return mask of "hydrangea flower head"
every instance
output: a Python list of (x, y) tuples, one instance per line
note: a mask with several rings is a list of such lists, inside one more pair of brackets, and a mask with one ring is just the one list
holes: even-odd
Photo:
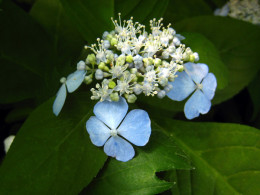
[(86, 124), (86, 128), (90, 136), (92, 143), (97, 146), (104, 146), (104, 152), (109, 156), (115, 157), (117, 160), (125, 162), (133, 158), (135, 154), (134, 148), (129, 142), (137, 146), (142, 146), (146, 145), (149, 140), (151, 132), (151, 122), (148, 115), (146, 111), (138, 109), (133, 110), (126, 115), (128, 109), (128, 105), (124, 98), (120, 97), (119, 102), (111, 101), (105, 101), (97, 103), (94, 108), (94, 112), (95, 116), (90, 117)]
[(230, 0), (221, 8), (217, 9), (214, 11), (214, 15), (219, 16), (227, 16), (241, 20), (248, 22), (249, 22), (256, 25), (260, 25), (260, 5), (258, 0)]
[(192, 95), (189, 99), (185, 104), (184, 111), (186, 118), (191, 119), (198, 117), (200, 113), (205, 115), (210, 110), (211, 104), (211, 100), (214, 96), (217, 84), (214, 74), (208, 72), (208, 65), (200, 63), (197, 64), (189, 62), (189, 63), (184, 64), (184, 71), (177, 73), (178, 77), (173, 81), (175, 82), (170, 82), (172, 89), (166, 94), (170, 99), (178, 101), (182, 101), (192, 94)]

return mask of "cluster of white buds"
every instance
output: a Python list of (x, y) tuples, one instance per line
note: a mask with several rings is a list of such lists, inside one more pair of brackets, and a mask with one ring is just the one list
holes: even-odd
[(145, 30), (145, 26), (137, 22), (135, 24), (132, 19), (126, 21), (122, 21), (119, 13), (119, 21), (112, 19), (115, 29), (110, 32), (104, 32), (102, 39), (98, 38), (97, 43), (90, 46), (85, 46), (86, 49), (90, 48), (93, 53), (88, 55), (86, 61), (86, 70), (89, 70), (85, 76), (85, 83), (90, 84), (94, 78), (101, 81), (101, 84), (96, 84), (96, 88), (91, 89), (92, 95), (91, 99), (103, 101), (106, 100), (118, 101), (120, 96), (124, 96), (129, 103), (134, 103), (137, 99), (136, 95), (143, 93), (147, 96), (153, 96), (157, 94), (158, 98), (162, 98), (171, 90), (171, 86), (167, 83), (174, 81), (176, 72), (183, 70), (183, 63), (198, 61), (199, 57), (197, 53), (192, 51), (189, 47), (185, 47), (181, 42), (184, 37), (176, 33), (169, 23), (166, 29), (162, 23), (162, 19), (158, 20), (154, 19), (150, 21), (150, 33)]
[(257, 0), (231, 0), (228, 2), (220, 9), (215, 10), (214, 14), (216, 15), (223, 16), (230, 16), (230, 17), (245, 21), (249, 22), (253, 24), (260, 25), (260, 8), (259, 1)]

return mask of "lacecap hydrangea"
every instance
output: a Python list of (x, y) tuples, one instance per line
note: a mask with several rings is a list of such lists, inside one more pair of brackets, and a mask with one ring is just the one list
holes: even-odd
[(58, 92), (53, 105), (53, 111), (55, 115), (59, 114), (65, 102), (67, 91), (72, 94), (83, 82), (87, 85), (95, 82), (95, 88), (90, 89), (92, 94), (91, 100), (99, 101), (94, 108), (94, 116), (89, 119), (86, 124), (87, 131), (93, 144), (97, 146), (104, 146), (105, 153), (121, 161), (128, 161), (134, 157), (134, 150), (131, 143), (137, 146), (144, 146), (149, 140), (151, 132), (151, 125), (149, 116), (147, 112), (139, 109), (130, 111), (127, 115), (128, 106), (127, 103), (133, 103), (138, 100), (138, 95), (152, 96), (159, 98), (169, 98), (175, 101), (181, 101), (190, 96), (189, 100), (186, 102), (184, 110), (185, 115), (188, 119), (192, 119), (208, 112), (211, 106), (211, 99), (213, 98), (217, 84), (214, 74), (210, 73), (207, 64), (196, 63), (199, 59), (199, 54), (194, 51), (180, 42), (186, 38), (179, 34), (172, 28), (170, 23), (166, 28), (162, 25), (162, 18), (158, 20), (154, 19), (150, 21), (150, 29), (146, 32), (146, 27), (138, 22), (134, 22), (132, 18), (122, 21), (119, 13), (119, 20), (112, 19), (115, 29), (110, 32), (104, 32), (102, 38), (97, 38), (97, 43), (84, 47), (91, 52), (84, 61), (80, 61), (77, 65), (77, 70), (66, 78), (61, 79), (62, 86)]

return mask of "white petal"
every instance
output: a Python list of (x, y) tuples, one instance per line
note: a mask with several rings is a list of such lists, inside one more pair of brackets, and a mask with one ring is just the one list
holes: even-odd
[(119, 101), (115, 102), (116, 101), (107, 101), (99, 102), (95, 105), (94, 109), (94, 113), (97, 117), (99, 119), (112, 129), (116, 129), (121, 122), (125, 116), (127, 112), (128, 108), (128, 104), (127, 104), (125, 99), (121, 97), (120, 96)]
[(81, 84), (83, 82), (86, 72), (85, 70), (78, 70), (68, 76), (66, 83), (69, 94), (70, 93), (74, 92)]
[(183, 72), (179, 72), (177, 73), (178, 77), (172, 82), (169, 82), (173, 87), (167, 94), (168, 97), (173, 100), (180, 101), (184, 100), (186, 98), (195, 90), (196, 86), (192, 80), (187, 74), (184, 70)]
[(60, 112), (65, 102), (67, 91), (66, 93), (66, 88), (65, 84), (62, 84), (62, 85), (59, 90), (56, 96), (56, 98), (53, 105), (53, 112), (57, 117)]
[(146, 111), (138, 109), (135, 109), (128, 113), (124, 120), (118, 129), (118, 134), (122, 136), (128, 140), (132, 143), (138, 146), (144, 146), (149, 140), (151, 133), (151, 122), (149, 117)]
[(202, 79), (205, 78), (205, 77), (208, 73), (208, 66), (206, 64), (198, 63), (196, 64), (194, 63), (189, 62), (184, 64), (185, 70), (186, 73), (191, 77), (193, 81), (197, 84), (201, 83)]
[(204, 114), (205, 114), (210, 110), (211, 104), (210, 100), (205, 96), (201, 90), (196, 90), (196, 91), (189, 99), (185, 104), (184, 111), (185, 115), (187, 119), (192, 119), (199, 116), (199, 113)]
[(87, 121), (86, 126), (86, 128), (90, 136), (90, 138), (93, 144), (97, 146), (103, 146), (107, 140), (110, 136), (110, 131), (108, 127), (96, 117), (94, 116), (93, 116)]
[(217, 83), (216, 78), (213, 73), (209, 73), (205, 78), (202, 83), (203, 89), (202, 88), (204, 95), (205, 93), (206, 97), (210, 100), (214, 97), (216, 88), (217, 87)]
[(104, 150), (104, 151), (108, 156), (115, 157), (117, 160), (125, 162), (128, 161), (134, 157), (135, 153), (134, 149), (131, 144), (127, 142), (127, 141), (123, 139), (118, 136), (114, 136), (116, 137), (112, 137), (105, 143)]

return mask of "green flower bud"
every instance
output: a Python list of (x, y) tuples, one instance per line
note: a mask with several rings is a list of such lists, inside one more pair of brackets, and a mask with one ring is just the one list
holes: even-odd
[(106, 66), (103, 68), (104, 71), (109, 72), (110, 69)]
[(113, 89), (116, 85), (116, 83), (112, 80), (111, 80), (108, 85), (109, 87), (109, 88)]
[(185, 61), (189, 61), (190, 59), (190, 55), (186, 53), (184, 53), (183, 56), (183, 60)]
[(160, 66), (162, 63), (161, 59), (157, 58), (155, 60), (154, 58), (154, 63), (156, 67)]
[(86, 84), (90, 84), (92, 81), (92, 75), (87, 75), (89, 76), (85, 76), (84, 81)]
[(137, 99), (137, 97), (133, 94), (129, 95), (128, 94), (127, 101), (130, 103), (134, 103)]
[(119, 100), (119, 96), (117, 92), (113, 93), (111, 93), (110, 96), (111, 100), (114, 101), (118, 101)]
[(182, 72), (184, 70), (184, 66), (182, 65), (177, 65), (177, 68), (179, 72)]
[(143, 58), (144, 65), (145, 67), (153, 64), (154, 62), (152, 58), (150, 57), (148, 58)]
[(131, 74), (133, 75), (133, 80), (132, 78), (131, 82), (137, 82), (138, 78), (135, 74)]
[(108, 34), (106, 38), (106, 40), (112, 41), (110, 40), (114, 37), (110, 34)]
[(105, 65), (106, 66), (104, 62), (102, 62), (98, 65), (98, 69), (104, 70)]
[(133, 62), (133, 56), (132, 55), (128, 55), (127, 57), (126, 55), (126, 62), (131, 63)]
[(116, 38), (112, 38), (110, 41), (111, 46), (115, 46), (118, 42)]
[(121, 55), (117, 58), (116, 62), (116, 66), (117, 65), (121, 66), (125, 64), (125, 59), (127, 58), (123, 55)]
[(86, 63), (86, 64), (90, 64), (95, 65), (96, 63), (96, 58), (94, 54), (90, 54), (87, 56)]
[(189, 61), (192, 62), (196, 61), (195, 60), (195, 56), (193, 54), (191, 55), (190, 56)]
[(137, 68), (133, 68), (131, 69), (130, 70), (130, 71), (132, 74), (136, 74), (137, 72)]

